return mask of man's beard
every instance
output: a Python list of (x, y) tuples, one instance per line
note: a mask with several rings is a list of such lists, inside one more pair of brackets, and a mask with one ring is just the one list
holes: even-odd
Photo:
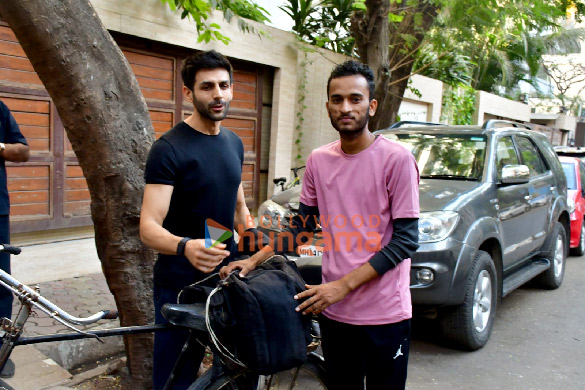
[[(222, 121), (227, 115), (229, 108), (230, 103), (223, 100), (219, 101), (213, 101), (206, 105), (197, 99), (193, 99), (194, 105), (197, 110), (202, 117), (209, 119), (213, 121)], [(223, 112), (219, 114), (215, 114), (211, 111), (211, 107), (218, 104), (223, 104), (224, 108)]]
[(367, 125), (369, 121), (370, 117), (369, 111), (366, 111), (366, 114), (357, 122), (355, 122), (355, 127), (352, 129), (341, 129), (341, 126), (338, 125), (336, 120), (330, 115), (330, 120), (332, 125), (340, 134), (345, 135), (354, 135), (359, 133), (363, 131)]

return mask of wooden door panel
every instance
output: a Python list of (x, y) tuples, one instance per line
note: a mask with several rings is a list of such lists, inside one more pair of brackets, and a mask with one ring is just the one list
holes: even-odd
[(86, 180), (79, 165), (75, 164), (67, 164), (65, 171), (65, 184), (64, 213), (64, 217), (72, 217), (77, 216), (90, 215), (90, 196)]
[(27, 86), (37, 89), (44, 89), (42, 82), (34, 70), (24, 51), (10, 28), (6, 26), (0, 26), (0, 83), (11, 86)]
[(48, 218), (51, 216), (51, 165), (33, 165), (7, 166), (7, 173), (8, 177), (7, 184), (10, 195), (10, 204), (11, 202), (10, 215), (12, 220), (20, 221), (24, 220)]
[(155, 138), (157, 139), (173, 127), (174, 123), (174, 112), (162, 111), (151, 109), (149, 111), (151, 119), (155, 133)]
[(125, 49), (123, 53), (126, 57), (135, 75), (142, 92), (146, 99), (161, 101), (174, 101), (175, 68), (175, 59), (172, 58), (137, 52)]
[(51, 130), (50, 123), (50, 102), (46, 100), (42, 100), (8, 97), (1, 97), (0, 99), (7, 105), (19, 126), (20, 130), (27, 140), (32, 154), (39, 152), (48, 153), (50, 150), (50, 134)]

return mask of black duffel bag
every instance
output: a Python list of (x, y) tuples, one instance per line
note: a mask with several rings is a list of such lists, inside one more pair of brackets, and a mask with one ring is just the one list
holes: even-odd
[(294, 263), (281, 256), (273, 256), (243, 278), (239, 277), (239, 270), (234, 271), (226, 279), (221, 280), (216, 276), (208, 279), (204, 282), (189, 286), (180, 294), (180, 303), (190, 303), (207, 299), (207, 326), (212, 341), (221, 353), (237, 364), (244, 365), (256, 373), (266, 375), (293, 368), (304, 363), (307, 358), (307, 346), (311, 341), (311, 318), (295, 311), (299, 303), (292, 296), (305, 290), (305, 284)]

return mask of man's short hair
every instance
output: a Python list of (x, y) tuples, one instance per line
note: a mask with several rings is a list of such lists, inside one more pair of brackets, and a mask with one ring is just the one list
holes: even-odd
[(229, 61), (221, 54), (211, 49), (210, 51), (198, 52), (186, 58), (183, 63), (181, 73), (184, 85), (188, 88), (192, 90), (195, 82), (196, 73), (201, 70), (222, 68), (229, 72), (230, 80), (230, 84), (233, 83), (233, 69)]
[(327, 96), (329, 97), (330, 84), (332, 79), (348, 76), (359, 75), (363, 76), (366, 80), (368, 84), (369, 88), (369, 100), (371, 101), (374, 97), (375, 85), (374, 74), (369, 66), (358, 61), (353, 60), (349, 60), (341, 64), (336, 65), (333, 69), (327, 83)]

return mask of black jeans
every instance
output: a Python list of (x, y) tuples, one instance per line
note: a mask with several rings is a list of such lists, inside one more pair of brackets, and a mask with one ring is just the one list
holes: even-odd
[(320, 324), (328, 390), (364, 390), (364, 377), (368, 390), (405, 390), (410, 343), (411, 321), (407, 320), (394, 324), (374, 325), (353, 325), (339, 322), (320, 316)]
[[(12, 310), (13, 295), (11, 291), (0, 285), (0, 317), (11, 318)], [(9, 215), (0, 215), (0, 244), (10, 244), (9, 219)], [(10, 261), (10, 254), (2, 252), (0, 255), (0, 268), (9, 274), (11, 272)]]
[[(170, 331), (155, 332), (153, 364), (153, 378), (154, 390), (162, 390), (164, 387), (169, 377), (185, 343), (189, 336), (189, 331), (186, 329), (178, 329)], [(198, 370), (204, 355), (204, 347), (192, 339), (189, 348), (183, 356), (180, 364), (175, 372), (175, 377), (172, 388), (174, 390), (182, 390), (186, 389), (196, 380)], [(162, 306), (166, 303), (175, 303), (180, 290), (171, 289), (160, 286), (154, 283), (155, 324), (163, 324), (167, 323), (160, 311)]]

